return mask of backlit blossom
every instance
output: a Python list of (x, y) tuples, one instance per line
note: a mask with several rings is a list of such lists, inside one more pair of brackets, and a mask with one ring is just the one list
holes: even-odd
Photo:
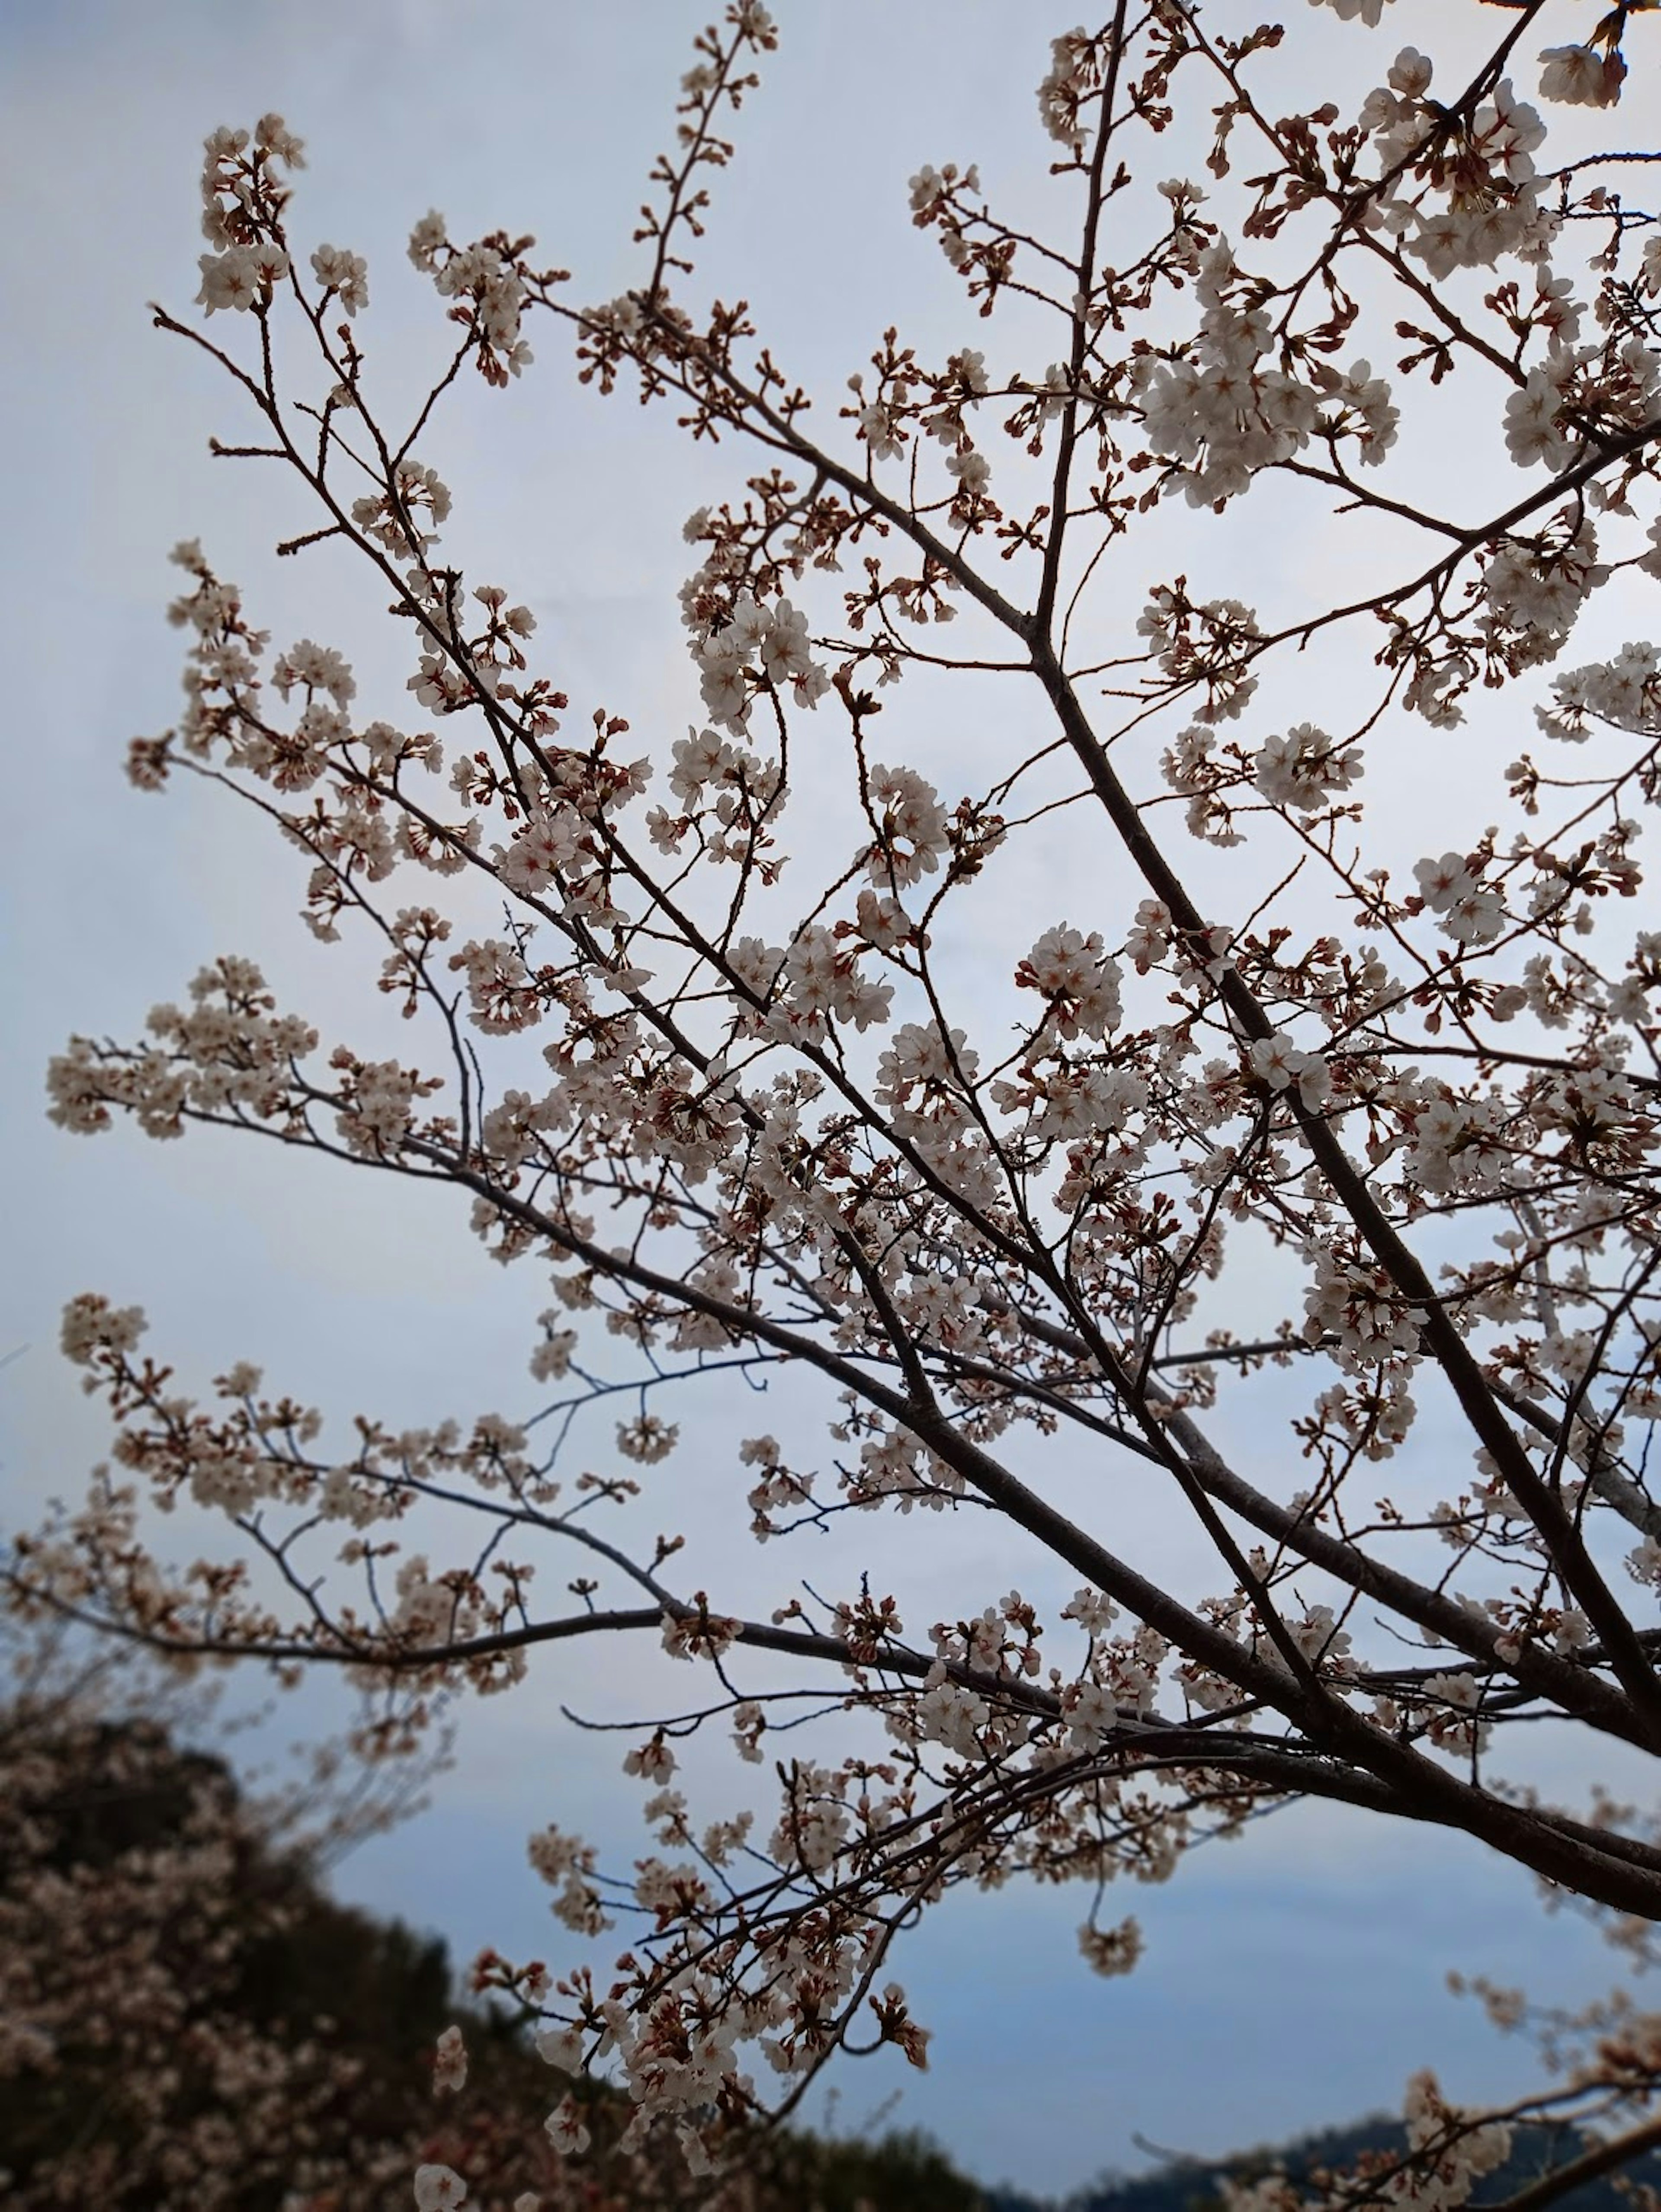
[(1543, 50), (1539, 58), (1543, 65), (1539, 88), (1542, 97), (1562, 103), (1602, 108), (1617, 104), (1627, 72), (1624, 59), (1618, 52), (1600, 53), (1591, 46), (1567, 45)]
[(467, 2200), (467, 2185), (452, 2168), (429, 2163), (417, 2167), (414, 2179), (414, 2198), (417, 2212), (456, 2212)]

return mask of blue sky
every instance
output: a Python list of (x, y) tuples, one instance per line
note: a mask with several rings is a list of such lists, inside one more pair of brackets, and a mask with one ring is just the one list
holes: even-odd
[[(482, 1408), (526, 1411), (530, 1288), (492, 1265), (441, 1197), (205, 1133), (163, 1147), (125, 1130), (89, 1145), (46, 1126), (40, 1073), (70, 1030), (125, 1036), (217, 951), (255, 952), (285, 998), (326, 1026), (355, 996), (296, 924), (291, 859), (191, 788), (147, 800), (120, 773), (127, 738), (166, 726), (176, 704), (179, 636), (163, 621), (173, 542), (198, 534), (277, 634), (330, 635), (395, 702), (405, 672), (350, 582), (269, 556), (295, 504), (287, 489), (210, 462), (205, 439), (240, 426), (204, 365), (148, 327), (148, 298), (186, 310), (195, 289), (198, 148), (208, 128), (278, 108), (308, 142), (296, 227), (369, 256), (371, 343), (411, 390), (441, 340), (433, 301), (403, 258), (410, 222), (435, 204), (466, 238), (501, 223), (532, 230), (594, 301), (630, 281), (632, 216), (705, 9), (660, 0), (598, 9), (574, 0), (371, 0), (234, 11), (197, 0), (20, 0), (0, 16), (8, 455), (8, 705), (16, 811), (6, 872), (8, 1223), (14, 1261), (0, 1290), (0, 1352), (27, 1346), (0, 1376), (0, 1520), (27, 1523), (47, 1494), (75, 1492), (106, 1437), (54, 1349), (63, 1299), (87, 1287), (149, 1307), (157, 1349), (198, 1385), (238, 1356), (263, 1359), (274, 1385), (405, 1425)], [(926, 2080), (864, 2066), (841, 2076), (844, 2124), (904, 2088), (898, 2118), (929, 2126), (978, 2174), (1060, 2190), (1107, 2164), (1139, 2165), (1131, 2135), (1209, 2153), (1396, 2102), (1412, 2068), (1433, 2063), (1456, 2098), (1513, 2092), (1536, 2078), (1526, 2057), (1442, 1989), (1450, 1966), (1573, 1997), (1604, 1986), (1608, 1954), (1573, 1921), (1541, 1913), (1527, 1878), (1457, 1840), (1379, 1829), (1329, 1808), (1282, 1814), (1119, 1904), (1143, 1921), (1148, 1954), (1129, 1980), (1095, 1981), (1075, 1955), (1076, 1894), (956, 1899), (913, 1942), (903, 1974), (936, 2039)], [(905, 214), (904, 179), (922, 161), (973, 160), (1042, 212), (1048, 155), (1032, 125), (1050, 24), (994, 0), (778, 0), (783, 47), (738, 125), (739, 166), (721, 185), (709, 259), (717, 289), (745, 292), (794, 371), (833, 396), (891, 319), (934, 346), (979, 343), (981, 331)], [(676, 737), (697, 708), (675, 609), (685, 514), (732, 486), (731, 462), (578, 386), (554, 331), (538, 329), (536, 369), (509, 393), (463, 392), (435, 443), (459, 504), (453, 543), (537, 609), (571, 693)], [(551, 1925), (523, 1858), (526, 1833), (553, 1817), (628, 1855), (637, 1843), (615, 1741), (573, 1736), (557, 1705), (618, 1711), (648, 1678), (593, 1653), (586, 1674), (538, 1667), (516, 1696), (476, 1709), (431, 1813), (345, 1864), (341, 1891), (447, 1935), (457, 1953), (545, 1948)], [(1291, 9), (1311, 85), (1332, 70), (1365, 88), (1424, 13), (1404, 3), (1398, 41)], [(971, 1529), (944, 1544), (944, 1565), (985, 1601), (1005, 1568)], [(1342, 552), (1256, 544), (1241, 525), (1222, 559), (1295, 573)], [(314, 1696), (284, 1724), (315, 1725), (328, 1701)], [(1451, 449), (1433, 438), (1419, 465), (1445, 469)]]

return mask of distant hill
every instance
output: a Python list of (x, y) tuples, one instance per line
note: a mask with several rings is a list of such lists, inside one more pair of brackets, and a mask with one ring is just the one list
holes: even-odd
[[(1214, 2163), (1195, 2160), (1171, 2163), (1150, 2174), (1132, 2178), (1110, 2172), (1062, 2200), (1035, 2198), (1003, 2185), (987, 2192), (987, 2212), (1215, 2212), (1218, 2185), (1223, 2179), (1251, 2179), (1280, 2167), (1294, 2181), (1305, 2179), (1316, 2166), (1346, 2166), (1366, 2149), (1400, 2154), (1407, 2142), (1402, 2122), (1377, 2116), (1348, 2125), (1307, 2134), (1281, 2146), (1260, 2148)], [(1540, 2124), (1515, 2129), (1512, 2155), (1505, 2166), (1476, 2183), (1469, 2202), (1474, 2207), (1497, 2205), (1548, 2171), (1561, 2167), (1591, 2148), (1589, 2141), (1573, 2126)], [(1611, 2177), (1579, 2187), (1565, 2212), (1630, 2212), (1630, 2199), (1619, 2193)], [(1661, 2188), (1661, 2154), (1651, 2154), (1622, 2169), (1629, 2178)]]

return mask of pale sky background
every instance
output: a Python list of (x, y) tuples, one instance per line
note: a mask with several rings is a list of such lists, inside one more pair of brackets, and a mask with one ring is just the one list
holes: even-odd
[[(196, 534), (280, 644), (304, 634), (340, 645), (358, 666), (361, 708), (399, 716), (405, 642), (343, 571), (271, 559), (271, 542), (306, 521), (286, 485), (207, 459), (206, 437), (246, 428), (214, 372), (147, 325), (148, 298), (186, 313), (194, 292), (200, 137), (275, 106), (307, 141), (294, 229), (368, 254), (373, 307), (358, 326), (386, 385), (413, 391), (444, 343), (436, 301), (404, 258), (410, 223), (435, 204), (463, 240), (500, 225), (533, 232), (586, 302), (624, 289), (638, 265), (627, 237), (706, 7), (671, 0), (360, 0), (231, 11), (201, 0), (13, 0), (0, 11), (9, 603), (6, 719), (16, 812), (5, 872), (9, 1269), (0, 1295), (0, 1525), (26, 1525), (48, 1494), (76, 1492), (107, 1435), (55, 1349), (63, 1300), (88, 1287), (148, 1307), (154, 1348), (196, 1390), (236, 1357), (261, 1359), (273, 1388), (399, 1425), (534, 1404), (525, 1366), (541, 1284), (495, 1267), (443, 1197), (202, 1132), (163, 1147), (127, 1128), (91, 1143), (47, 1126), (40, 1073), (71, 1030), (127, 1038), (218, 951), (255, 954), (286, 1004), (364, 1037), (349, 969), (299, 928), (295, 857), (184, 780), (161, 800), (132, 793), (121, 773), (126, 740), (174, 716), (181, 638), (163, 621), (173, 542)], [(850, 2126), (899, 2088), (898, 2120), (930, 2128), (972, 2172), (1056, 2191), (1139, 2158), (1131, 2135), (1209, 2154), (1397, 2103), (1408, 2073), (1430, 2063), (1457, 2099), (1512, 2094), (1537, 2070), (1442, 1985), (1451, 1966), (1573, 2001), (1613, 1980), (1610, 1954), (1567, 1915), (1547, 1918), (1525, 1875), (1457, 1839), (1380, 1827), (1323, 1808), (1285, 1814), (1110, 1905), (1141, 1919), (1147, 1954), (1135, 1977), (1102, 1983), (1076, 1957), (1083, 1892), (958, 1897), (912, 1939), (897, 1967), (935, 2039), (927, 2078), (875, 2063), (837, 2075)], [(740, 294), (828, 416), (890, 320), (933, 353), (991, 340), (906, 212), (905, 179), (923, 161), (979, 160), (989, 187), (1042, 219), (1050, 190), (1031, 97), (1060, 18), (991, 0), (778, 0), (783, 45), (741, 118), (702, 264), (725, 297)], [(679, 525), (754, 465), (677, 436), (669, 416), (580, 389), (558, 329), (534, 322), (535, 369), (505, 395), (466, 386), (423, 447), (457, 496), (448, 545), (532, 605), (575, 714), (601, 700), (661, 753), (697, 710), (673, 597), (690, 562)], [(587, 1832), (616, 1864), (642, 1846), (616, 1741), (573, 1736), (557, 1705), (618, 1716), (651, 1710), (647, 1662), (593, 1648), (466, 1714), (461, 1756), (427, 1816), (346, 1863), (340, 1892), (444, 1935), (463, 1964), (480, 1947), (558, 1955), (523, 1840), (549, 1818)], [(1159, 516), (1133, 572), (1140, 587), (1189, 566), (1199, 591), (1324, 592), (1355, 558), (1348, 542), (1266, 536), (1261, 508), (1208, 533), (1181, 507)], [(915, 1527), (861, 1521), (881, 1561), (978, 1607), (1009, 1585), (1009, 1559), (976, 1527), (933, 1527), (934, 1562), (918, 1563)], [(1406, 0), (1396, 38), (1287, 6), (1306, 81), (1360, 94), (1435, 15)], [(1470, 757), (1419, 732), (1425, 803), (1396, 823), (1409, 854), (1439, 848)], [(719, 1458), (731, 1407), (690, 1413), (672, 1510), (696, 1519), (700, 1465)], [(996, 742), (992, 723), (952, 725), (928, 694), (916, 750)], [(1445, 476), (1461, 449), (1451, 415), (1403, 461), (1409, 481)], [(1627, 603), (1596, 614), (1597, 642), (1638, 634)], [(1336, 681), (1344, 663), (1311, 653), (1305, 681)], [(313, 1694), (287, 1723), (320, 1722), (329, 1700)]]

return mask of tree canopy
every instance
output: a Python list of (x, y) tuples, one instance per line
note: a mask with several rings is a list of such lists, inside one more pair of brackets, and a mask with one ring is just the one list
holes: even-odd
[[(530, 1840), (532, 1865), (597, 1966), (492, 1960), (481, 1982), (537, 2014), (543, 2059), (627, 2093), (626, 2156), (669, 2130), (698, 2175), (764, 2111), (788, 2116), (832, 2053), (928, 2051), (898, 1971), (906, 1929), (953, 1889), (1077, 1881), (1084, 1960), (1110, 1977), (1135, 1966), (1142, 1935), (1105, 1897), (1273, 1808), (1317, 1799), (1475, 1838), (1586, 1908), (1642, 1963), (1661, 1907), (1661, 1832), (1648, 1805), (1551, 1802), (1529, 1766), (1542, 1725), (1630, 1766), (1661, 1747), (1661, 1513), (1648, 1485), (1661, 1368), (1656, 1207), (1661, 928), (1645, 928), (1644, 817), (1661, 787), (1661, 651), (1598, 634), (1642, 619), (1661, 569), (1661, 254), (1631, 82), (1652, 12), (1622, 0), (1588, 28), (1568, 0), (1389, 9), (1430, 50), (1378, 40), (1386, 0), (1319, 0), (1290, 27), (1184, 0), (1129, 1), (1052, 42), (1031, 189), (924, 163), (909, 195), (968, 312), (954, 347), (846, 331), (847, 385), (815, 395), (737, 300), (700, 290), (699, 248), (777, 26), (751, 0), (702, 33), (636, 230), (638, 282), (596, 306), (514, 228), (468, 240), (426, 214), (408, 250), (441, 314), (429, 389), (407, 417), (382, 405), (364, 258), (300, 228), (301, 141), (277, 114), (207, 138), (198, 313), (155, 319), (219, 368), (240, 423), (215, 450), (304, 488), (313, 522), (276, 550), (328, 576), (366, 567), (407, 646), (404, 696), (365, 702), (343, 644), (272, 639), (200, 542), (179, 545), (185, 709), (129, 755), (141, 791), (206, 777), (298, 855), (303, 921), (362, 991), (361, 1034), (338, 1042), (278, 1001), (250, 951), (217, 954), (131, 1045), (76, 1036), (50, 1073), (58, 1123), (174, 1138), (197, 1122), (448, 1190), (490, 1252), (527, 1278), (528, 1407), (411, 1428), (392, 1412), (313, 1409), (240, 1363), (196, 1398), (143, 1346), (143, 1311), (88, 1292), (64, 1316), (64, 1350), (110, 1407), (118, 1468), (12, 1553), (18, 1594), (188, 1667), (210, 1657), (344, 1670), (380, 1702), (359, 1748), (373, 1759), (417, 1741), (441, 1693), (501, 1693), (605, 1638), (661, 1644), (663, 1700), (627, 1745), (655, 1848), (622, 1875), (557, 1823)], [(520, 590), (451, 557), (444, 403), (474, 374), (521, 421), (538, 326), (571, 342), (583, 405), (627, 393), (727, 458), (730, 489), (686, 521), (686, 736), (571, 690)], [(1510, 2156), (1515, 2114), (1463, 2114), (1419, 2075), (1390, 2174), (1230, 2185), (1236, 2212), (1370, 2201), (1457, 2205)], [(1555, 2112), (1653, 2137), (1654, 2021), (1624, 2001), (1583, 2019)], [(910, 1595), (966, 1516), (996, 1528), (1009, 1588), (969, 1583), (928, 1623)], [(710, 1820), (676, 1780), (688, 1739), (721, 1732), (740, 1761), (739, 1795)], [(727, 1423), (693, 1516), (668, 1472), (691, 1406)], [(183, 1500), (220, 1518), (224, 1542), (191, 1561), (158, 1543), (156, 1515)], [(549, 2120), (553, 2148), (579, 2166), (593, 2133), (577, 2092)], [(421, 2212), (461, 2204), (465, 2170), (435, 2159), (416, 2178)]]

